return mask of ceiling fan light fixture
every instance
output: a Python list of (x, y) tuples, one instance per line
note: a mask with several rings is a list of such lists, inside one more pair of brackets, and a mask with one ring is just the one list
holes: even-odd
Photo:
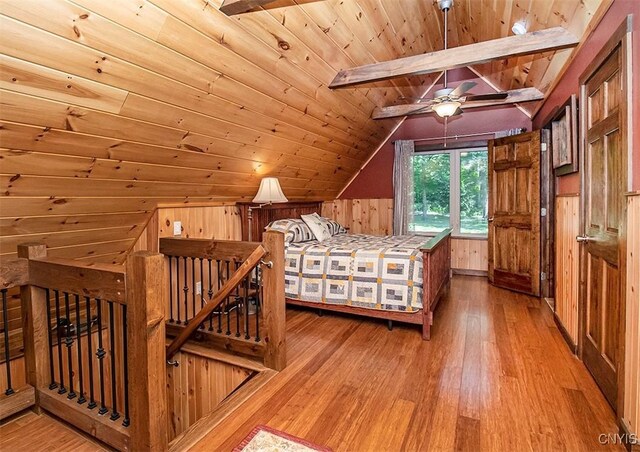
[(520, 21), (513, 24), (512, 28), (512, 32), (516, 35), (522, 35), (527, 33), (527, 30), (526, 23), (522, 21)]
[(454, 114), (461, 105), (459, 101), (448, 100), (432, 106), (432, 110), (436, 112), (437, 115), (444, 118), (453, 116)]

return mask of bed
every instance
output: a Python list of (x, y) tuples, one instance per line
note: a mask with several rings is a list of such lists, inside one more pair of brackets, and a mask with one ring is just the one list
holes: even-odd
[(279, 230), (285, 234), (285, 295), (288, 304), (316, 308), (329, 311), (345, 312), (370, 317), (396, 321), (422, 325), (422, 337), (427, 341), (430, 337), (434, 309), (448, 288), (450, 277), (450, 229), (446, 229), (433, 238), (415, 235), (395, 236), (375, 236), (360, 234), (348, 234), (344, 228), (330, 220), (331, 237), (319, 242), (302, 220), (293, 218), (274, 221), (266, 229)]

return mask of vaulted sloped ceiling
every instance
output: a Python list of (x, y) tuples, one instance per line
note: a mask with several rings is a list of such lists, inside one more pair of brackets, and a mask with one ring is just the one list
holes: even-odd
[[(333, 199), (397, 124), (398, 120), (372, 121), (372, 109), (396, 102), (398, 98), (422, 96), (435, 80), (435, 75), (388, 81), (333, 91), (326, 87), (340, 69), (442, 49), (441, 13), (431, 0), (283, 0), (245, 14), (229, 17), (217, 10), (223, 0), (1, 0), (0, 5), (0, 88), (1, 104), (0, 155), (2, 194), (0, 200), (0, 256), (14, 253), (17, 242), (45, 241), (52, 255), (119, 262), (136, 239), (156, 204), (248, 200), (256, 193), (261, 176), (278, 176), (289, 199)], [(580, 36), (599, 4), (587, 0), (527, 1), (524, 11), (517, 0), (456, 1), (451, 23), (452, 45), (507, 35), (512, 20), (521, 16), (540, 18), (534, 26), (569, 25)], [(486, 65), (476, 69), (501, 88), (541, 85), (551, 81), (563, 65), (545, 55)]]

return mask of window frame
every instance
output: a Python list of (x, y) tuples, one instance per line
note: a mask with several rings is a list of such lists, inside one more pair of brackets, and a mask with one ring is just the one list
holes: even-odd
[[(452, 237), (456, 238), (473, 239), (483, 240), (488, 239), (488, 230), (486, 234), (470, 233), (463, 233), (460, 229), (461, 223), (460, 200), (460, 184), (461, 154), (463, 153), (483, 151), (487, 153), (488, 160), (488, 146), (473, 146), (471, 147), (466, 147), (451, 149), (444, 148), (440, 149), (415, 151), (412, 158), (420, 155), (439, 154), (448, 154), (450, 167), (450, 197), (449, 202), (450, 226), (452, 229)], [(415, 235), (433, 236), (437, 233), (431, 232), (410, 231)], [(489, 194), (487, 188), (487, 203)]]

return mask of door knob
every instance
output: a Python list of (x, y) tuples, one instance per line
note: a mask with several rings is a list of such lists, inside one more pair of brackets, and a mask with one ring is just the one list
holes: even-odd
[(488, 217), (488, 222), (493, 222), (494, 221), (494, 217), (490, 217), (489, 219)]
[(582, 236), (577, 236), (576, 239), (577, 242), (582, 242), (586, 243), (594, 241), (594, 238), (591, 237), (586, 235), (580, 235)]

